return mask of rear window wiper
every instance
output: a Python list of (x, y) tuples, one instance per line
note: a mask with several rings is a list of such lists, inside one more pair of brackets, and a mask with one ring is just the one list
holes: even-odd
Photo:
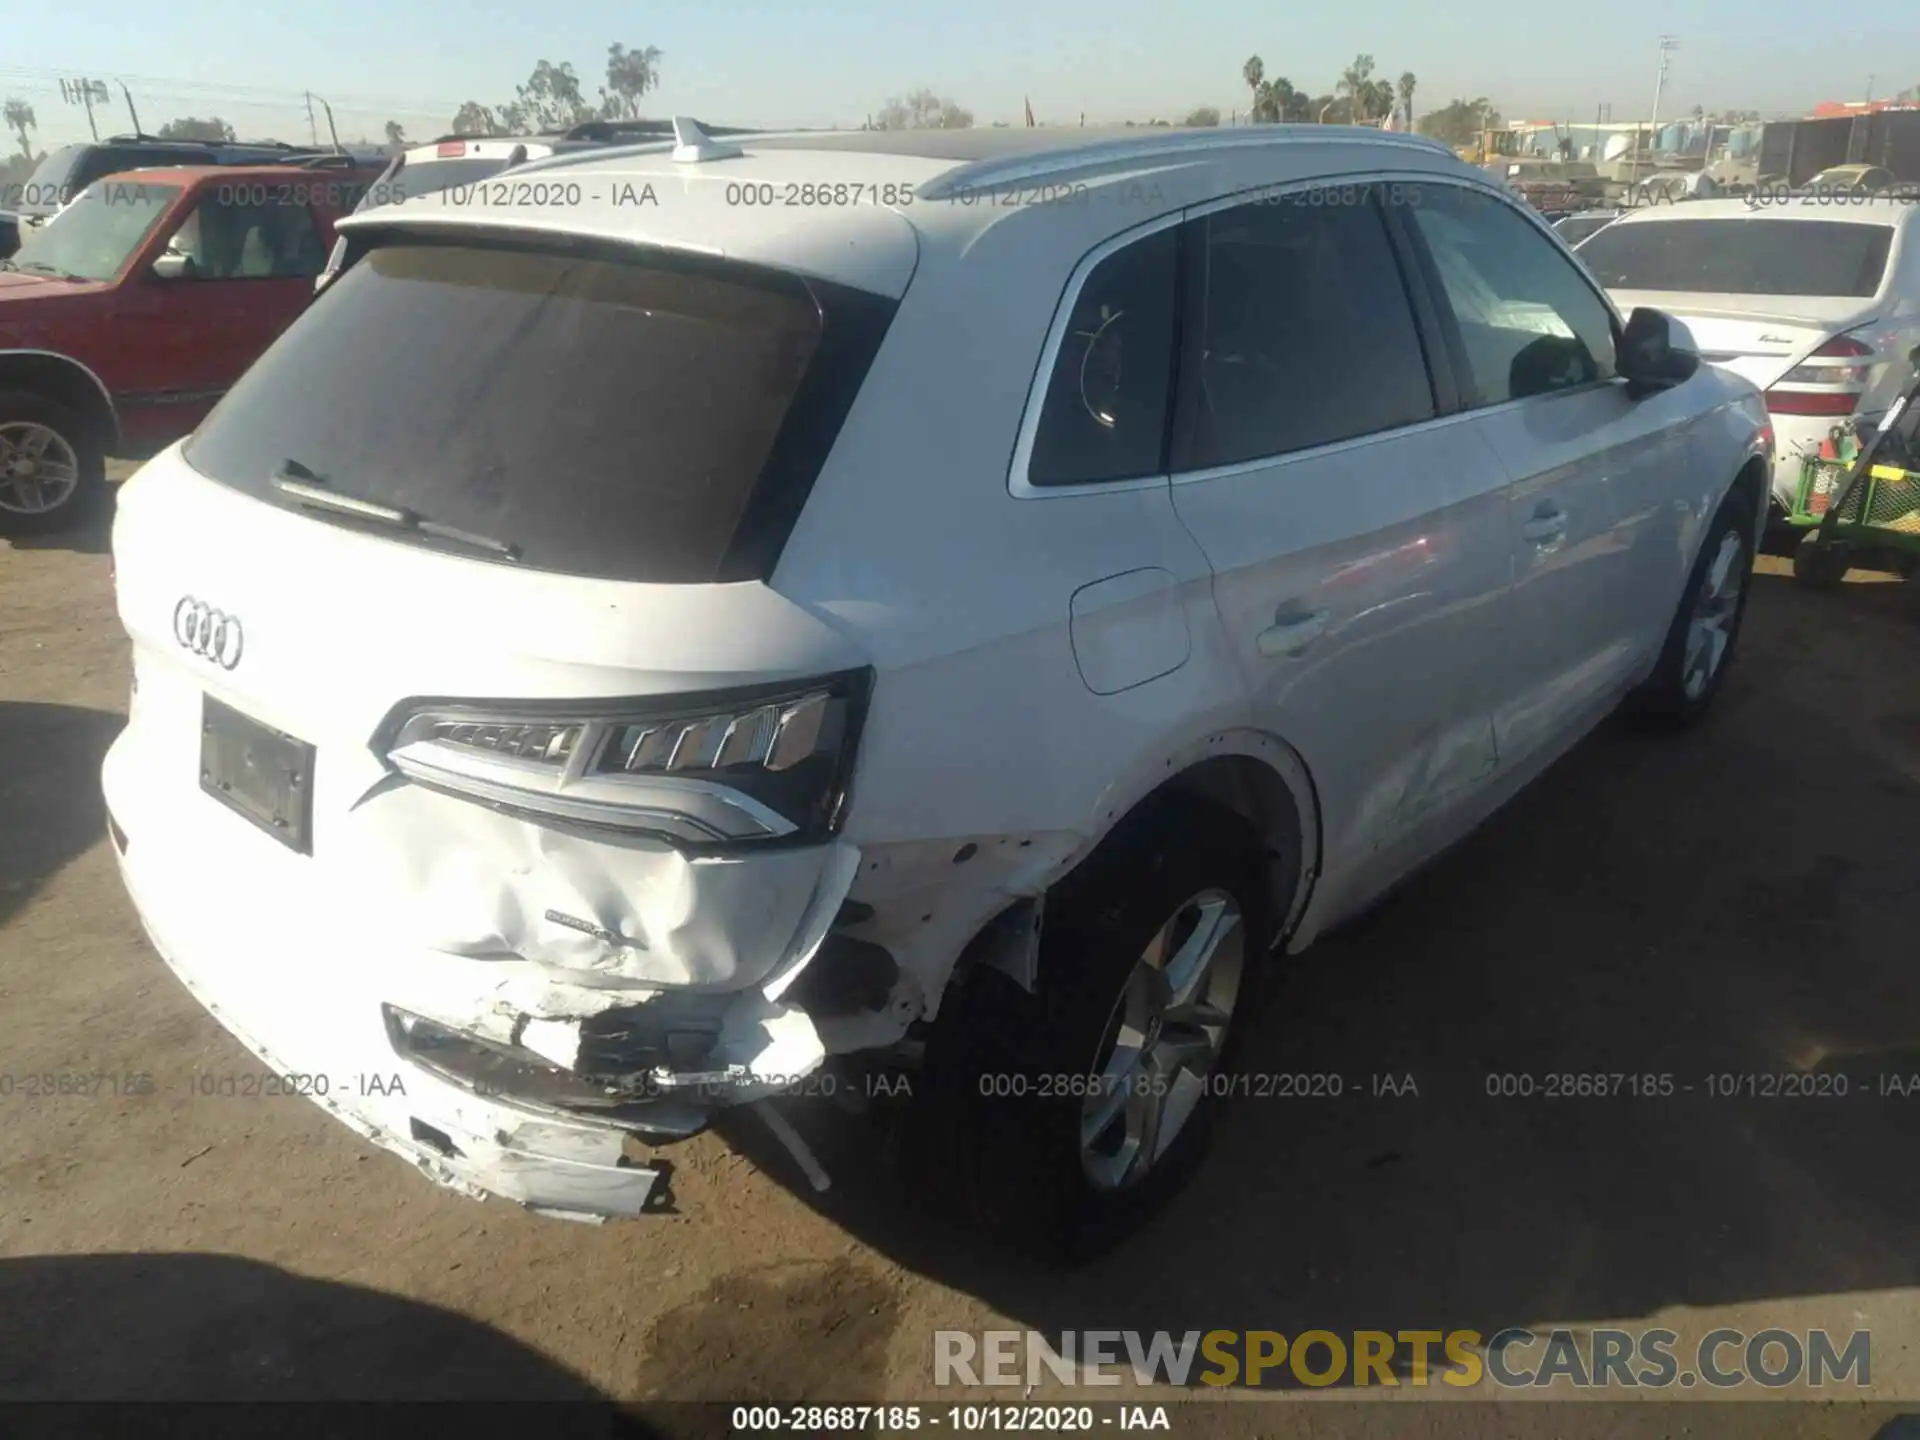
[(274, 489), (307, 507), (477, 549), (508, 561), (518, 561), (521, 553), (518, 547), (494, 538), (469, 532), (435, 522), (409, 509), (360, 498), (332, 488), (327, 479), (295, 460), (287, 459), (270, 479)]

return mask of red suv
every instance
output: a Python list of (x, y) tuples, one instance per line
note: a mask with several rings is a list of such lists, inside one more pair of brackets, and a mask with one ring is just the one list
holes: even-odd
[(50, 223), (27, 233), (18, 252), (0, 263), (0, 536), (43, 532), (75, 524), (102, 489), (105, 455), (153, 448), (185, 435), (308, 303), (328, 252), (334, 219), (351, 212), (378, 173), (377, 166), (303, 164), (142, 169), (96, 180)]

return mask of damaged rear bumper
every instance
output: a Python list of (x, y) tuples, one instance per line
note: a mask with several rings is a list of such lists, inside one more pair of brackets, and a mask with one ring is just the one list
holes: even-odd
[[(796, 924), (789, 908), (772, 934), (751, 911), (739, 917), (737, 947), (769, 956), (748, 988), (648, 985), (505, 954), (485, 957), (428, 948), (369, 919), (369, 909), (320, 862), (273, 845), (218, 805), (149, 789), (126, 734), (107, 758), (103, 779), (122, 876), (155, 949), (208, 1010), (258, 1058), (272, 1083), (228, 1092), (302, 1094), (436, 1182), (477, 1198), (497, 1195), (544, 1213), (587, 1220), (638, 1216), (658, 1202), (663, 1172), (634, 1145), (694, 1135), (721, 1109), (778, 1093), (823, 1064), (825, 1050), (807, 1012), (780, 998), (820, 947), (858, 870), (859, 852), (845, 843), (821, 846), (814, 882)], [(690, 870), (674, 883), (695, 900), (699, 877)], [(223, 1081), (195, 1076), (202, 1090)]]

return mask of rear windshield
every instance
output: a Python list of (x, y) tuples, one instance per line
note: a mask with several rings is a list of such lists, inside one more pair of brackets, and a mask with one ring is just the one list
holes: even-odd
[[(877, 346), (891, 302), (745, 267), (689, 259), (412, 240), (377, 247), (345, 271), (224, 398), (190, 441), (185, 455), (200, 473), (275, 503), (293, 504), (271, 481), (290, 462), (341, 494), (377, 502), (514, 549), (522, 566), (621, 580), (696, 583), (764, 575), (792, 521)], [(382, 530), (395, 538), (430, 543), (419, 531)]]
[(1609, 225), (1615, 217), (1604, 216), (1600, 217), (1571, 217), (1563, 219), (1555, 224), (1555, 228), (1568, 245), (1575, 245)]
[(1871, 297), (1879, 290), (1894, 232), (1891, 226), (1849, 222), (1753, 218), (1714, 218), (1610, 225), (1581, 246), (1579, 255), (1603, 286), (1613, 289), (1834, 297)]

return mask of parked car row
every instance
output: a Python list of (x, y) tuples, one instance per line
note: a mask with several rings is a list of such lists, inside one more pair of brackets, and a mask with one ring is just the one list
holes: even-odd
[[(405, 1086), (331, 1092), (331, 1111), (441, 1184), (575, 1217), (643, 1215), (664, 1172), (646, 1152), (826, 1075), (917, 1068), (901, 1157), (927, 1199), (1053, 1248), (1092, 1249), (1134, 1227), (1192, 1173), (1278, 963), (1470, 831), (1619, 705), (1653, 729), (1690, 725), (1711, 706), (1736, 644), (1763, 515), (1772, 437), (1759, 391), (1731, 370), (1702, 365), (1683, 326), (1647, 306), (1623, 312), (1533, 210), (1429, 140), (1338, 126), (1134, 132), (1010, 129), (715, 138), (679, 121), (674, 145), (526, 159), (517, 175), (582, 182), (579, 205), (384, 206), (336, 221), (349, 246), (336, 276), (194, 432), (125, 482), (112, 541), (138, 699), (103, 768), (109, 835), (157, 951), (276, 1074), (405, 1073)], [(808, 184), (869, 203), (730, 205), (741, 187)], [(616, 182), (672, 187), (672, 206), (620, 206)], [(1019, 204), (1069, 183), (1089, 204)]]
[[(318, 146), (300, 147), (280, 142), (231, 142), (167, 139), (141, 134), (63, 146), (47, 154), (25, 181), (0, 186), (0, 260), (13, 255), (25, 234), (50, 219), (98, 179), (143, 168), (294, 163), (341, 153)], [(350, 155), (353, 160), (370, 161), (367, 155)]]
[(0, 264), (0, 533), (22, 536), (81, 523), (102, 488), (106, 455), (149, 450), (186, 434), (308, 303), (340, 217), (351, 212), (377, 167), (344, 163), (152, 167), (91, 182), (47, 223), (31, 228), (19, 250)]

